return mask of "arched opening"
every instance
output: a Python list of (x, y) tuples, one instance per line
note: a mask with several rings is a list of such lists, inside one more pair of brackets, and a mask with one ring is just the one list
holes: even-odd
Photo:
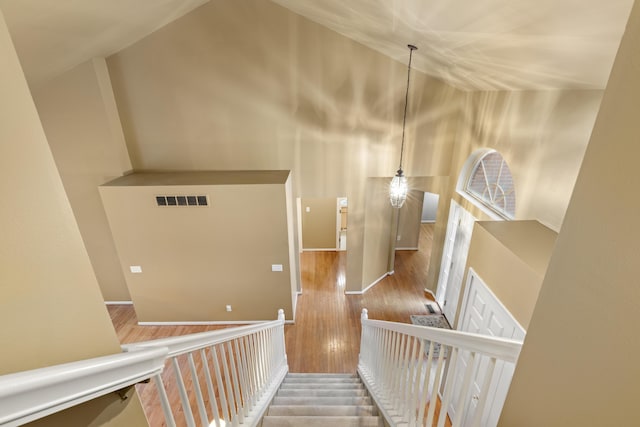
[(489, 149), (483, 149), (475, 152), (468, 158), (458, 179), (457, 188), (458, 193), (473, 203), (486, 213), (493, 217), (510, 220), (515, 218), (516, 206), (516, 199), (514, 181), (509, 167), (501, 154), (495, 150)]

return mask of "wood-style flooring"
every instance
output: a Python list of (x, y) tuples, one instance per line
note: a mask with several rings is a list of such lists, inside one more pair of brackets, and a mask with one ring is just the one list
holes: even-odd
[[(429, 300), (424, 292), (433, 236), (433, 224), (422, 224), (419, 247), (420, 251), (397, 251), (395, 261), (395, 274), (386, 277), (362, 295), (345, 295), (344, 290), (346, 259), (346, 252), (305, 252), (301, 254), (302, 293), (298, 298), (295, 324), (285, 326), (285, 339), (290, 372), (356, 373), (360, 340), (360, 319), (362, 308), (368, 308), (369, 318), (409, 323), (411, 314), (429, 314), (425, 305)], [(225, 328), (230, 326), (138, 326), (133, 305), (109, 305), (108, 310), (121, 344)], [(149, 420), (152, 425), (164, 425), (155, 395), (155, 387), (148, 385), (139, 385), (138, 390), (145, 405), (145, 412), (159, 419)]]

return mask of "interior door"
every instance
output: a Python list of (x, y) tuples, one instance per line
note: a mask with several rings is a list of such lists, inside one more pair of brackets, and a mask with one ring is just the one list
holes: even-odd
[[(512, 339), (523, 340), (525, 335), (525, 331), (479, 277), (471, 268), (468, 275), (467, 285), (458, 329), (462, 331)], [(493, 372), (494, 383), (489, 390), (489, 399), (486, 404), (486, 411), (480, 424), (487, 427), (496, 426), (511, 382), (515, 367), (514, 363), (507, 363), (498, 361)], [(482, 357), (475, 360), (472, 386), (470, 399), (465, 403), (466, 413), (461, 425), (469, 425), (475, 413), (481, 386), (487, 374), (489, 358)], [(469, 364), (470, 356), (469, 352), (462, 352), (458, 358), (454, 387), (454, 396), (460, 396), (464, 371)], [(458, 398), (454, 397), (448, 412), (453, 419), (455, 415), (455, 408), (458, 402)]]
[(446, 284), (444, 287), (444, 299), (440, 303), (444, 314), (448, 321), (452, 324), (454, 323), (461, 291), (463, 278), (475, 219), (471, 214), (455, 202), (455, 207), (456, 212), (454, 218), (458, 218), (452, 225), (452, 230), (453, 240), (450, 244), (451, 250), (451, 254), (446, 260), (448, 263), (446, 277)]

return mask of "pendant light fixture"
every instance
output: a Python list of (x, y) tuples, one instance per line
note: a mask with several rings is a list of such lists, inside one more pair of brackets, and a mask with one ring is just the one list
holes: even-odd
[(408, 66), (407, 82), (403, 120), (402, 138), (399, 167), (396, 174), (391, 181), (389, 191), (391, 205), (395, 208), (401, 208), (405, 202), (408, 192), (408, 184), (407, 179), (404, 175), (402, 168), (406, 120), (408, 101), (412, 55), (413, 51), (417, 49), (416, 46), (409, 44), (410, 54)]

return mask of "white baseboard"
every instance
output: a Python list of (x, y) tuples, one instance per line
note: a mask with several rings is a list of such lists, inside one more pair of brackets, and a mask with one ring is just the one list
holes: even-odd
[(131, 301), (105, 301), (103, 302), (107, 305), (133, 305), (133, 302)]
[(432, 297), (434, 301), (436, 300), (436, 296), (434, 292), (426, 288), (424, 288), (424, 292), (427, 293), (432, 296)]
[(334, 252), (340, 250), (337, 248), (306, 248), (301, 251), (306, 252), (324, 251), (332, 251)]
[(437, 222), (434, 220), (423, 220), (425, 221), (421, 221), (421, 223), (426, 223), (433, 224)]
[(345, 294), (350, 295), (362, 295), (385, 278), (386, 277), (394, 274), (394, 271), (391, 271), (384, 274), (369, 285), (361, 291), (345, 291)]
[(417, 247), (396, 247), (395, 250), (412, 250), (417, 251), (420, 249)]
[[(138, 322), (137, 324), (140, 326), (186, 326), (193, 325), (191, 326), (206, 325), (237, 325), (258, 324), (273, 321), (274, 319), (269, 320), (262, 320), (250, 321), (246, 320), (230, 321), (187, 321), (165, 322)], [(285, 324), (292, 324), (295, 322), (292, 320), (285, 320)]]

